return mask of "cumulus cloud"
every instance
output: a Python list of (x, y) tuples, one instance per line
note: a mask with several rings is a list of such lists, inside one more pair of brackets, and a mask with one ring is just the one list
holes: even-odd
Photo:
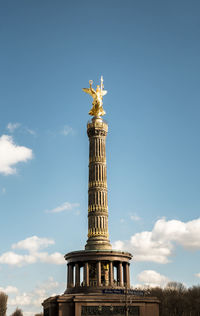
[(22, 255), (9, 251), (11, 252), (6, 252), (1, 255), (0, 256), (0, 264), (6, 264), (11, 265), (22, 266), (27, 264), (31, 264), (36, 262), (36, 260), (35, 256), (31, 255)]
[(3, 288), (4, 287), (0, 287), (0, 292), (3, 292), (7, 294), (16, 293), (18, 293), (18, 289), (16, 287), (9, 285), (5, 287)]
[(195, 276), (200, 278), (200, 273), (196, 273), (198, 274), (195, 274)]
[(23, 306), (30, 305), (32, 300), (32, 299), (31, 295), (28, 295), (27, 293), (23, 293), (18, 295), (14, 298), (12, 300), (11, 298), (9, 304), (12, 305)]
[(0, 173), (5, 174), (3, 175), (8, 175), (16, 173), (16, 168), (12, 167), (16, 164), (20, 162), (25, 162), (33, 158), (33, 154), (31, 149), (28, 148), (23, 146), (19, 146), (14, 143), (12, 136), (4, 135), (3, 134), (0, 138)]
[(61, 253), (57, 252), (50, 254), (47, 252), (40, 251), (40, 250), (49, 246), (55, 244), (54, 240), (46, 238), (40, 238), (36, 236), (33, 236), (12, 245), (12, 249), (24, 250), (28, 250), (28, 254), (19, 254), (13, 251), (6, 252), (0, 255), (0, 264), (6, 264), (20, 267), (28, 264), (32, 264), (37, 262), (53, 264), (58, 264), (56, 265), (64, 264), (65, 262), (63, 255)]
[(157, 221), (154, 227), (153, 233), (154, 235), (154, 239), (160, 239), (164, 242), (169, 241), (167, 240), (173, 241), (181, 245), (185, 248), (191, 250), (199, 250), (200, 248), (200, 218), (185, 223), (177, 220), (173, 220), (167, 221), (165, 219), (161, 219)]
[(12, 249), (22, 249), (27, 250), (30, 252), (36, 252), (40, 249), (48, 247), (50, 245), (51, 245), (55, 244), (54, 240), (46, 238), (40, 238), (36, 236), (31, 236), (33, 237), (29, 237), (23, 240), (18, 242), (18, 243), (12, 245)]
[(11, 133), (13, 133), (16, 129), (20, 127), (22, 125), (19, 123), (13, 123), (9, 122), (7, 126), (7, 130)]
[(41, 283), (37, 286), (31, 291), (27, 292), (20, 292), (19, 290), (12, 295), (10, 296), (9, 294), (8, 303), (8, 309), (11, 310), (15, 309), (18, 305), (23, 307), (23, 314), (28, 316), (29, 315), (33, 315), (41, 311), (41, 304), (47, 297), (54, 296), (56, 291), (56, 294), (59, 294), (63, 292), (65, 284), (63, 283), (64, 284), (59, 283), (52, 278), (54, 277), (50, 277), (43, 283)]
[(150, 287), (155, 287), (157, 286), (162, 287), (166, 286), (166, 285), (169, 281), (169, 280), (166, 276), (162, 275), (159, 273), (153, 270), (143, 270), (137, 277), (139, 282), (142, 282), (145, 287), (147, 286)]
[(163, 218), (158, 220), (155, 224), (152, 231), (146, 231), (134, 234), (128, 241), (116, 241), (113, 246), (116, 249), (127, 250), (133, 253), (135, 261), (150, 261), (164, 264), (169, 262), (169, 258), (173, 253), (176, 244), (180, 245), (186, 249), (191, 250), (200, 250), (200, 218), (190, 221), (186, 222), (182, 222), (177, 220), (171, 220), (167, 221)]
[(64, 203), (59, 206), (55, 208), (50, 210), (47, 210), (44, 212), (49, 213), (59, 213), (65, 211), (69, 211), (75, 208), (81, 206), (77, 203), (72, 203), (66, 202)]
[(58, 252), (54, 252), (56, 253), (49, 254), (46, 252), (39, 252), (35, 254), (35, 258), (37, 258), (40, 262), (44, 263), (48, 263), (60, 265), (65, 263), (65, 261), (63, 256), (64, 255)]

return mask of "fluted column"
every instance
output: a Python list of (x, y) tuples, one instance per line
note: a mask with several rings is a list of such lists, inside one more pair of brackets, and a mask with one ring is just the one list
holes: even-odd
[(99, 249), (111, 249), (111, 245), (109, 241), (108, 228), (108, 215), (107, 192), (107, 182), (106, 159), (106, 153), (105, 149), (106, 143), (106, 137), (108, 129), (108, 125), (104, 122), (102, 118), (98, 117), (93, 117), (91, 121), (87, 126), (87, 132), (89, 139), (89, 168), (88, 211), (88, 238), (87, 243), (85, 247), (86, 250)]

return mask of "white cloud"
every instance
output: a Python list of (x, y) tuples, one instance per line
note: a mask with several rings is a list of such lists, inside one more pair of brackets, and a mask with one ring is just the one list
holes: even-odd
[(12, 249), (22, 249), (27, 250), (30, 252), (36, 252), (40, 249), (48, 247), (50, 245), (51, 245), (55, 244), (54, 240), (46, 238), (40, 238), (36, 236), (31, 236), (33, 237), (29, 237), (23, 240), (18, 242), (18, 243), (12, 245)]
[(189, 250), (200, 250), (200, 218), (185, 223), (177, 220), (172, 220), (166, 221), (166, 219), (159, 219), (155, 224), (152, 231), (146, 231), (139, 233), (134, 234), (128, 241), (116, 241), (113, 246), (114, 248), (123, 250), (127, 250), (134, 253), (134, 261), (150, 261), (164, 264), (169, 262), (169, 258), (172, 254), (174, 250), (176, 244), (178, 244)]
[(169, 281), (169, 280), (166, 276), (162, 275), (159, 273), (153, 270), (145, 270), (140, 273), (139, 274), (137, 277), (140, 283), (141, 282), (142, 282), (144, 286), (155, 287), (157, 286), (162, 287), (166, 286), (166, 285)]
[(0, 264), (6, 264), (11, 265), (22, 266), (27, 264), (31, 264), (36, 262), (36, 258), (34, 256), (30, 255), (21, 255), (14, 252), (6, 252), (1, 255), (0, 256)]
[(8, 285), (9, 286), (4, 287), (6, 288), (0, 287), (0, 291), (5, 293), (8, 294), (14, 293), (18, 293), (18, 289), (16, 287)]
[(30, 134), (31, 135), (35, 136), (36, 134), (37, 133), (33, 130), (27, 127), (20, 126), (22, 125), (19, 123), (13, 123), (9, 122), (6, 128), (7, 128), (7, 130), (11, 133), (13, 133), (16, 129), (20, 128), (23, 132), (26, 132)]
[(49, 213), (59, 213), (64, 211), (68, 211), (73, 210), (71, 209), (81, 206), (77, 203), (72, 203), (66, 202), (61, 205), (55, 208), (50, 210), (47, 210), (44, 212)]
[(170, 240), (170, 241), (174, 241), (179, 244), (183, 246), (185, 248), (191, 250), (196, 250), (200, 249), (200, 218), (193, 220), (185, 223), (177, 220), (166, 221), (165, 219), (161, 219), (157, 221), (154, 227), (153, 233), (154, 235), (154, 239), (160, 239), (164, 242)]
[(62, 134), (66, 136), (70, 135), (68, 134), (73, 134), (74, 132), (72, 128), (73, 127), (71, 127), (67, 125), (65, 125), (62, 130), (61, 133)]
[(63, 283), (59, 283), (56, 281), (51, 277), (49, 277), (49, 278), (46, 282), (42, 283), (41, 283), (37, 286), (32, 291), (26, 292), (16, 292), (17, 295), (9, 295), (8, 302), (8, 308), (9, 312), (19, 306), (23, 308), (23, 315), (29, 316), (41, 312), (42, 308), (41, 303), (47, 298), (55, 295), (54, 293), (56, 292), (56, 295), (63, 293), (64, 291), (65, 284)]
[(34, 255), (36, 256), (34, 257), (38, 258), (39, 261), (43, 263), (48, 263), (60, 265), (60, 264), (64, 264), (65, 262), (63, 255), (64, 254), (62, 254), (58, 252), (52, 253), (54, 254), (49, 254), (45, 252), (40, 252)]
[(138, 215), (134, 213), (135, 214), (131, 214), (130, 217), (130, 219), (133, 221), (139, 221), (141, 219)]
[(200, 273), (196, 273), (198, 274), (195, 274), (195, 276), (200, 278)]
[(12, 122), (8, 123), (7, 128), (11, 134), (12, 133), (13, 133), (15, 129), (19, 128), (21, 124), (19, 123), (10, 123)]
[(12, 251), (6, 252), (0, 255), (0, 264), (6, 264), (20, 267), (28, 264), (32, 264), (38, 262), (44, 263), (55, 264), (60, 265), (65, 263), (64, 257), (61, 253), (57, 252), (50, 254), (47, 252), (43, 252), (39, 251), (40, 249), (45, 248), (51, 245), (55, 244), (54, 240), (46, 238), (40, 238), (36, 236), (33, 236), (12, 245), (12, 249), (27, 250), (29, 254), (19, 254), (17, 253)]
[(35, 136), (36, 134), (36, 132), (34, 130), (27, 128), (24, 129), (28, 132), (26, 133), (30, 133), (28, 134)]
[(12, 166), (20, 162), (25, 162), (28, 160), (33, 158), (33, 154), (31, 149), (28, 148), (23, 146), (19, 146), (15, 144), (12, 137), (7, 135), (2, 135), (0, 138), (0, 173), (7, 175), (16, 173), (16, 169)]
[(149, 232), (145, 231), (147, 232), (138, 233), (132, 236), (130, 240), (131, 241), (117, 241), (113, 244), (113, 248), (116, 249), (125, 250), (129, 251), (134, 254), (134, 260), (137, 261), (151, 261), (161, 263), (166, 263), (168, 262), (168, 258), (171, 254), (171, 249), (170, 245), (162, 244), (158, 241), (153, 241), (152, 238), (152, 232)]
[(18, 295), (14, 298), (11, 298), (9, 303), (10, 305), (23, 306), (30, 305), (32, 301), (32, 295), (25, 293), (21, 293), (23, 294)]

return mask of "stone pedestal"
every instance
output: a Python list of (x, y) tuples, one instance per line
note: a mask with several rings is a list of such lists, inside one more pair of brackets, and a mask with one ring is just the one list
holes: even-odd
[(159, 316), (159, 301), (155, 298), (145, 298), (134, 296), (129, 296), (128, 299), (125, 295), (115, 294), (104, 294), (100, 293), (98, 294), (66, 294), (54, 297), (48, 299), (43, 302), (44, 310), (44, 316), (97, 316), (123, 316), (127, 315), (132, 316)]

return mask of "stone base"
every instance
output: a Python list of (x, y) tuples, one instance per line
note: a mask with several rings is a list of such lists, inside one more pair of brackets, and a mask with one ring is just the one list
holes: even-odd
[(104, 238), (99, 237), (93, 238), (92, 237), (88, 239), (86, 244), (85, 247), (86, 252), (88, 250), (111, 250), (112, 248), (112, 247), (109, 240), (106, 238), (102, 239)]
[(159, 300), (155, 298), (151, 297), (139, 297), (131, 295), (111, 294), (102, 294), (73, 294), (75, 295), (68, 294), (64, 294), (59, 296), (51, 297), (47, 299), (43, 302), (44, 312), (44, 316), (96, 316), (94, 315), (103, 316), (145, 316), (159, 316)]

